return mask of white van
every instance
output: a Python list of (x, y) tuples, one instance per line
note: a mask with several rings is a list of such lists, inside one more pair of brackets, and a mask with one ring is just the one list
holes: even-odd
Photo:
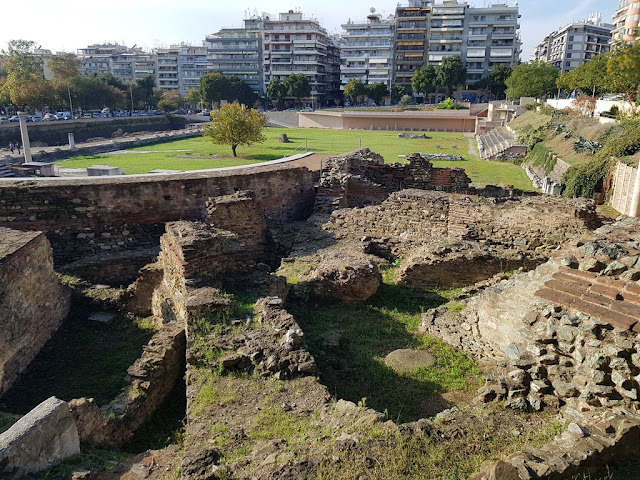
[(110, 109), (108, 108), (104, 108), (101, 110), (101, 114), (106, 118), (106, 117), (110, 117)]

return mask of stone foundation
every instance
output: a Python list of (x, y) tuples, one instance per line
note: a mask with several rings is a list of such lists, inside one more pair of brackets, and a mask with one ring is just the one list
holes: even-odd
[(26, 368), (57, 329), (69, 312), (70, 302), (70, 293), (61, 284), (54, 272), (51, 247), (44, 234), (37, 232), (23, 232), (0, 228), (0, 395), (6, 392), (21, 372)]

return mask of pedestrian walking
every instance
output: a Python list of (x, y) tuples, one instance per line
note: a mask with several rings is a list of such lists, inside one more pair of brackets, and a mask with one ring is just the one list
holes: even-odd
[(11, 142), (10, 141), (9, 148), (12, 154), (14, 153), (14, 148), (15, 148), (13, 143)]
[(20, 151), (20, 144), (18, 143), (17, 142), (16, 146), (18, 154), (19, 156), (21, 152)]

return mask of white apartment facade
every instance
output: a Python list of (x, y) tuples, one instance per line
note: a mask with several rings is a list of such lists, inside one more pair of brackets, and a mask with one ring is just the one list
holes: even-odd
[(81, 75), (88, 76), (95, 74), (100, 76), (105, 74), (110, 73), (125, 83), (133, 83), (150, 75), (155, 77), (156, 67), (156, 59), (154, 54), (145, 52), (140, 49), (127, 47), (123, 45), (115, 44), (104, 44), (102, 45), (91, 45), (86, 48), (78, 49), (78, 57), (81, 63), (80, 71)]
[(278, 15), (277, 20), (268, 15), (264, 16), (263, 46), (264, 90), (271, 80), (278, 79), (283, 81), (289, 76), (295, 74), (302, 74), (306, 76), (311, 87), (311, 96), (306, 100), (315, 106), (322, 103), (335, 94), (335, 89), (339, 87), (338, 77), (339, 65), (338, 44), (316, 20), (305, 18), (302, 13), (291, 10)]
[(591, 14), (588, 19), (574, 22), (547, 36), (536, 48), (534, 52), (534, 60), (552, 63), (555, 67), (564, 72), (568, 72), (590, 60), (595, 56), (609, 51), (611, 36), (615, 25), (603, 23), (601, 14)]
[(261, 17), (246, 18), (242, 27), (232, 27), (224, 28), (214, 34), (207, 36), (205, 41), (206, 49), (206, 57), (210, 71), (219, 72), (228, 77), (234, 75), (248, 83), (255, 93), (263, 96), (265, 87), (264, 82), (262, 57), (263, 53), (262, 43), (263, 31), (263, 21)]
[(341, 50), (341, 80), (342, 88), (352, 79), (360, 80), (366, 85), (382, 82), (391, 88), (393, 77), (393, 47), (395, 32), (395, 17), (391, 16), (385, 18), (381, 15), (375, 13), (375, 9), (371, 9), (370, 15), (364, 21), (354, 22), (350, 20), (342, 26), (343, 30)]
[(640, 1), (634, 0), (619, 0), (617, 9), (613, 17), (613, 28), (611, 34), (611, 41), (613, 44), (622, 43), (633, 43), (637, 40), (636, 33), (640, 23)]
[(200, 86), (200, 79), (209, 71), (207, 59), (207, 48), (204, 46), (196, 46), (185, 44), (173, 45), (168, 48), (159, 48), (154, 51), (156, 59), (156, 84), (158, 88), (165, 90), (177, 90), (183, 98), (190, 90), (199, 90)]

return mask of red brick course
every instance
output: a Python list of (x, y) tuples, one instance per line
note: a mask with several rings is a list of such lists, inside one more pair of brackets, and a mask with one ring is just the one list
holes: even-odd
[(539, 290), (534, 295), (539, 298), (583, 313), (597, 318), (615, 327), (640, 333), (640, 286), (634, 283), (627, 283), (593, 273), (576, 270), (561, 266), (558, 273)]

